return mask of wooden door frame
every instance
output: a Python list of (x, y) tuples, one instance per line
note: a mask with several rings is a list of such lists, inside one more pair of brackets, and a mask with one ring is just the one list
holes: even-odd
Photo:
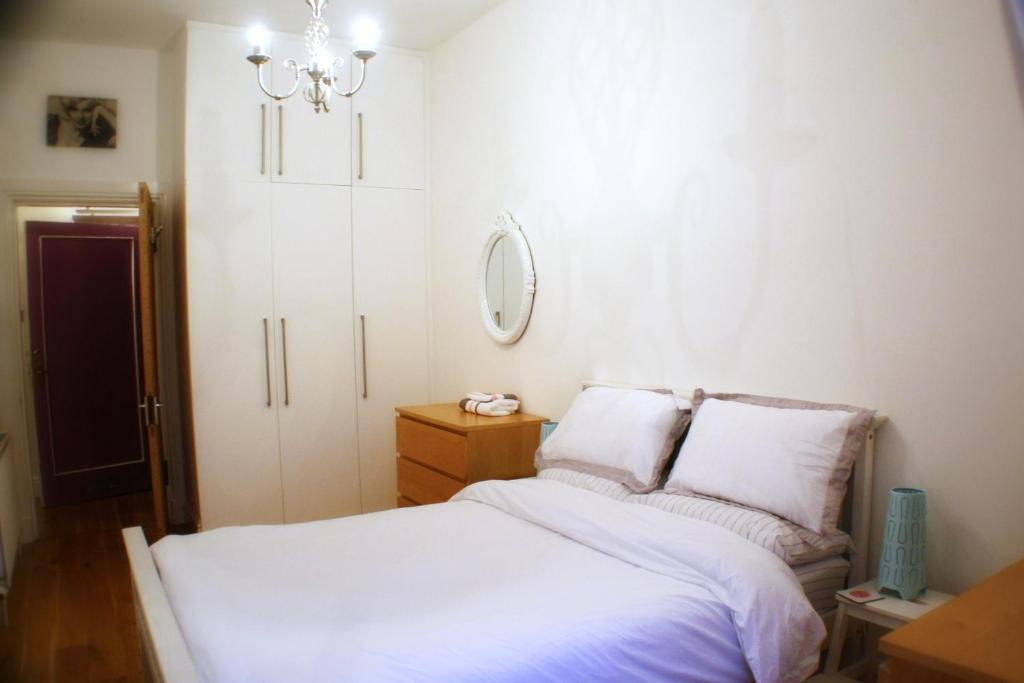
[[(22, 315), (27, 316), (27, 280), (24, 230), (20, 226), (17, 217), (18, 208), (27, 206), (60, 207), (94, 206), (99, 207), (129, 207), (138, 206), (138, 183), (83, 183), (40, 181), (0, 181), (0, 229), (4, 233), (0, 238), (0, 245), (9, 245), (8, 264), (0, 263), (0, 273), (6, 268), (15, 282), (12, 288), (17, 298), (13, 309), (5, 312), (9, 319), (2, 322), (18, 331), (18, 360), (21, 382), (16, 389), (22, 414), (15, 416), (21, 423), (8, 427), (15, 440), (19, 440), (26, 446), (11, 448), (8, 455), (14, 455), (21, 544), (30, 542), (38, 538), (38, 522), (35, 503), (36, 494), (35, 475), (39, 466), (39, 459), (31, 366), (28, 353), (30, 343), (27, 320), (23, 322)], [(169, 225), (169, 204), (164, 190), (154, 182), (152, 196), (155, 207), (155, 226)], [(167, 450), (167, 434), (163, 437), (165, 454)]]

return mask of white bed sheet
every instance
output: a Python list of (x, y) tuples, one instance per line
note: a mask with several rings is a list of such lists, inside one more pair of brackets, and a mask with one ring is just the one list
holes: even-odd
[(771, 553), (713, 525), (614, 500), (553, 481), (525, 480), (513, 482), (486, 482), (469, 487), (451, 503), (297, 525), (227, 528), (187, 537), (166, 537), (152, 549), (172, 606), (203, 681), (448, 681), (746, 681), (798, 681), (813, 672), (824, 628), (788, 567)]

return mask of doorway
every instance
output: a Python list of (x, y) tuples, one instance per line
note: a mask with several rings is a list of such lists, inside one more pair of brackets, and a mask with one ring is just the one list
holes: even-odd
[(141, 380), (138, 225), (92, 222), (101, 219), (73, 208), (70, 222), (26, 221), (25, 230), (30, 351), (42, 503), (44, 507), (77, 503), (151, 490), (142, 414), (138, 407), (144, 403)]
[(156, 208), (145, 184), (140, 184), (137, 202), (126, 192), (120, 202), (109, 193), (92, 206), (84, 196), (82, 205), (58, 197), (48, 207), (13, 197), (20, 257), (21, 341), (28, 444), (26, 480), (38, 502), (47, 506), (102, 499), (140, 491), (153, 502), (158, 538), (166, 527), (169, 506), (168, 469), (164, 454), (177, 454), (177, 434), (175, 364), (168, 368), (172, 401), (166, 416), (159, 384), (166, 358), (174, 356), (174, 306), (162, 307), (160, 291), (174, 291), (170, 250), (157, 250), (161, 221), (153, 218), (165, 212), (161, 196)]

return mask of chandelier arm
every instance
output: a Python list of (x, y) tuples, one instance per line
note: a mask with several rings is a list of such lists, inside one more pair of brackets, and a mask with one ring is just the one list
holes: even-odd
[(289, 59), (285, 61), (285, 67), (293, 69), (294, 81), (290, 90), (284, 94), (276, 94), (272, 92), (266, 87), (263, 77), (263, 67), (264, 63), (270, 63), (270, 58), (267, 58), (266, 62), (256, 64), (258, 85), (265, 94), (275, 100), (279, 101), (291, 97), (296, 91), (298, 87), (300, 79), (300, 73), (305, 67), (301, 69), (293, 59)]
[(340, 96), (350, 98), (360, 90), (365, 80), (366, 68), (366, 64), (368, 60), (364, 58), (359, 59), (361, 66), (359, 80), (355, 86), (347, 92), (340, 91), (335, 85), (333, 80), (331, 83), (331, 87), (334, 92)]
[(282, 99), (290, 97), (295, 93), (298, 88), (300, 81), (300, 77), (301, 71), (305, 70), (306, 66), (300, 67), (294, 59), (287, 59), (284, 63), (284, 67), (292, 69), (294, 77), (294, 80), (291, 88), (285, 95), (277, 97), (276, 99)]

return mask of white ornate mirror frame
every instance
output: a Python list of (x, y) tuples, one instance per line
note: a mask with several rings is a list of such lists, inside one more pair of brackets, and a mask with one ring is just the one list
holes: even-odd
[[(496, 341), (503, 344), (512, 344), (522, 336), (530, 319), (536, 286), (536, 278), (530, 248), (520, 226), (509, 212), (497, 218), (496, 227), (484, 247), (480, 261), (477, 279), (477, 286), (479, 305), (485, 327), (489, 335)], [(503, 329), (497, 325), (491, 314), (487, 298), (487, 279), (488, 265), (491, 253), (502, 238), (508, 238), (510, 244), (514, 245), (519, 256), (522, 274), (522, 298), (517, 317), (507, 329)]]

